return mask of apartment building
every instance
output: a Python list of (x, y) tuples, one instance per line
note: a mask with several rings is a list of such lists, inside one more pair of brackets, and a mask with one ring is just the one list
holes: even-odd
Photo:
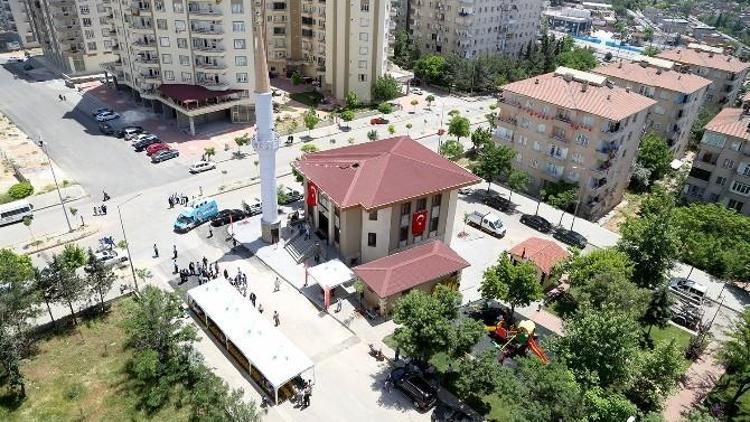
[(102, 64), (113, 61), (117, 57), (113, 49), (116, 44), (113, 27), (112, 0), (89, 1), (85, 0), (29, 0), (28, 7), (34, 32), (46, 58), (63, 73), (72, 76), (100, 73)]
[(39, 46), (32, 28), (30, 15), (28, 9), (28, 3), (22, 0), (0, 0), (0, 30), (5, 31), (12, 32), (16, 34), (18, 41), (23, 48), (33, 48)]
[(515, 56), (531, 41), (535, 39), (540, 27), (543, 2), (539, 0), (512, 1), (508, 0), (415, 0), (410, 2), (409, 19), (409, 28), (415, 44), (421, 51), (443, 54), (456, 54), (467, 59), (488, 54), (504, 54)]
[(679, 48), (666, 50), (659, 54), (658, 57), (678, 63), (681, 71), (686, 71), (710, 79), (712, 83), (707, 92), (705, 98), (705, 104), (725, 105), (732, 106), (737, 99), (741, 89), (750, 69), (750, 64), (728, 54), (721, 47), (713, 47), (697, 44), (689, 44), (687, 48)]
[(114, 14), (120, 59), (103, 67), (115, 75), (117, 83), (128, 86), (136, 96), (166, 118), (177, 120), (179, 126), (195, 133), (197, 125), (210, 121), (227, 119), (236, 122), (249, 122), (252, 114), (252, 102), (250, 92), (253, 88), (253, 55), (255, 50), (252, 23), (252, 4), (251, 0), (207, 1), (188, 1), (135, 0), (116, 3)]
[(674, 63), (665, 60), (648, 58), (638, 62), (621, 62), (599, 66), (591, 71), (603, 75), (618, 86), (658, 101), (651, 111), (647, 124), (647, 129), (665, 137), (676, 158), (681, 157), (688, 146), (692, 126), (696, 119), (703, 104), (706, 91), (711, 84), (710, 80), (697, 75), (681, 73), (671, 69)]
[(290, 76), (296, 72), (305, 77), (312, 78), (323, 91), (341, 99), (350, 91), (356, 92), (361, 101), (370, 101), (370, 91), (372, 83), (387, 71), (389, 54), (398, 8), (393, 8), (390, 0), (359, 0), (348, 2), (317, 0), (268, 1), (264, 8), (269, 69), (272, 73)]
[(690, 201), (699, 201), (716, 202), (750, 216), (750, 102), (746, 102), (743, 108), (724, 108), (706, 125), (704, 134), (683, 191), (683, 196)]
[(546, 184), (563, 181), (579, 184), (579, 215), (592, 219), (600, 218), (619, 203), (629, 182), (632, 166), (647, 119), (647, 114), (657, 101), (627, 89), (616, 86), (604, 76), (561, 67), (554, 72), (505, 85), (501, 93), (495, 138), (496, 143), (511, 147), (517, 153), (513, 167), (530, 175), (529, 191), (537, 195)]

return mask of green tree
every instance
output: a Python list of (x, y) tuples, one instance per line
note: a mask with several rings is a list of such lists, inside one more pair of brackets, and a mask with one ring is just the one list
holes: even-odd
[(382, 102), (389, 101), (397, 97), (401, 94), (401, 88), (399, 82), (392, 76), (386, 73), (386, 75), (378, 77), (371, 87), (371, 94), (373, 102)]
[(374, 141), (378, 139), (379, 137), (377, 130), (373, 129), (367, 132), (367, 136), (370, 141)]
[(347, 127), (350, 127), (349, 122), (350, 122), (354, 119), (355, 115), (353, 111), (351, 110), (346, 110), (340, 113), (340, 115), (342, 120), (343, 120), (347, 123)]
[(406, 123), (405, 128), (406, 126), (407, 131), (407, 135), (410, 135), (410, 131), (413, 127), (412, 123)]
[(511, 202), (514, 191), (518, 191), (525, 190), (528, 184), (529, 180), (529, 175), (524, 172), (516, 170), (511, 170), (507, 177), (506, 183), (509, 189), (509, 196), (508, 201)]
[(463, 400), (470, 403), (480, 401), (489, 394), (501, 391), (509, 393), (517, 392), (520, 387), (513, 374), (510, 369), (498, 363), (497, 359), (496, 352), (492, 350), (485, 350), (475, 359), (463, 359), (459, 360), (455, 372), (457, 376), (455, 386), (457, 395)]
[(385, 114), (389, 114), (393, 112), (393, 106), (391, 103), (387, 102), (383, 102), (378, 105), (378, 111), (381, 113)]
[(88, 261), (88, 255), (86, 251), (82, 248), (76, 244), (68, 244), (64, 246), (63, 250), (60, 255), (60, 257), (66, 266), (73, 271), (84, 266)]
[(445, 57), (438, 55), (424, 55), (415, 62), (414, 67), (414, 74), (427, 83), (440, 85), (444, 82), (445, 74)]
[(305, 144), (300, 147), (301, 152), (305, 153), (305, 154), (318, 152), (319, 148), (315, 145), (310, 143), (306, 144)]
[(481, 151), (484, 146), (492, 141), (492, 130), (483, 128), (479, 127), (471, 133), (472, 148), (471, 152), (474, 157)]
[(394, 50), (393, 61), (400, 66), (409, 68), (412, 64), (412, 56), (413, 44), (407, 31), (401, 30), (395, 34)]
[(665, 285), (659, 287), (652, 292), (650, 301), (641, 320), (643, 324), (647, 327), (647, 335), (650, 335), (652, 327), (655, 325), (658, 327), (663, 328), (667, 326), (672, 316), (672, 311), (671, 309), (672, 301), (667, 287)]
[(592, 49), (580, 47), (573, 47), (572, 49), (561, 54), (558, 59), (560, 65), (571, 68), (583, 71), (588, 71), (596, 67), (598, 64), (597, 60), (593, 53)]
[(639, 149), (637, 159), (638, 163), (650, 171), (651, 180), (658, 180), (662, 178), (669, 169), (673, 156), (664, 138), (649, 131), (642, 140)]
[(654, 350), (649, 352), (644, 352), (639, 365), (640, 370), (626, 394), (629, 399), (638, 406), (640, 410), (646, 413), (660, 410), (664, 400), (675, 386), (686, 368), (683, 356), (683, 352), (673, 338), (671, 341), (657, 344)]
[(305, 126), (308, 130), (308, 136), (310, 136), (311, 130), (315, 128), (321, 120), (316, 113), (315, 109), (311, 108), (303, 114), (303, 121)]
[(431, 94), (425, 97), (425, 101), (427, 102), (429, 108), (431, 108), (432, 103), (435, 101), (435, 97)]
[(477, 162), (472, 169), (475, 174), (488, 182), (487, 192), (489, 192), (492, 182), (510, 173), (512, 169), (512, 162), (515, 157), (516, 152), (512, 149), (505, 145), (498, 145), (493, 142), (484, 145), (478, 157)]
[(212, 157), (216, 155), (216, 151), (215, 147), (207, 147), (205, 148), (204, 149), (204, 156), (207, 161), (210, 161)]
[(448, 133), (457, 137), (457, 139), (460, 143), (460, 137), (465, 137), (470, 135), (470, 123), (468, 118), (458, 115), (454, 115), (449, 122), (448, 129)]
[(605, 248), (595, 250), (587, 254), (579, 254), (573, 257), (566, 265), (565, 271), (568, 275), (568, 280), (571, 286), (582, 285), (595, 276), (600, 274), (609, 273), (622, 274), (627, 280), (631, 279), (634, 271), (632, 263), (626, 254), (615, 248)]
[(298, 85), (302, 84), (303, 80), (302, 76), (297, 72), (295, 71), (292, 75), (291, 80), (293, 85)]
[(346, 107), (348, 110), (352, 110), (358, 107), (359, 103), (359, 99), (355, 91), (350, 91), (346, 93), (345, 101)]
[(101, 260), (97, 259), (93, 252), (89, 249), (88, 264), (85, 268), (87, 276), (86, 282), (87, 286), (91, 291), (99, 296), (102, 312), (105, 312), (104, 294), (110, 290), (117, 277), (115, 275), (111, 267), (105, 266)]
[(583, 283), (571, 287), (569, 294), (578, 307), (589, 307), (595, 310), (600, 310), (610, 308), (620, 309), (634, 318), (640, 318), (644, 313), (649, 300), (649, 289), (640, 288), (622, 274), (612, 270), (595, 274)]
[(396, 131), (395, 126), (396, 125), (390, 124), (389, 124), (387, 128), (388, 132), (390, 135), (394, 135)]
[(633, 376), (633, 363), (636, 361), (639, 349), (638, 344), (638, 325), (629, 315), (612, 309), (596, 310), (583, 308), (565, 323), (565, 336), (557, 338), (549, 346), (552, 353), (564, 360), (574, 372), (579, 382), (587, 386), (598, 385), (604, 388), (614, 387), (615, 388), (628, 386)]
[(750, 389), (750, 309), (745, 309), (738, 320), (728, 333), (728, 338), (721, 344), (719, 352), (719, 357), (722, 363), (726, 366), (728, 374), (730, 374), (736, 388), (735, 392), (729, 400), (729, 406), (735, 406), (740, 398), (744, 396)]
[(456, 161), (461, 158), (464, 154), (464, 149), (462, 145), (458, 141), (454, 140), (449, 140), (442, 143), (440, 147), (440, 154), (445, 157), (452, 161)]
[(642, 54), (646, 56), (653, 57), (657, 56), (661, 51), (659, 48), (652, 46), (647, 46), (642, 52)]
[(649, 41), (653, 41), (654, 31), (654, 29), (650, 27), (648, 27), (643, 30), (644, 35), (644, 40)]
[[(459, 356), (467, 351), (465, 347), (468, 343), (475, 344), (483, 334), (483, 325), (476, 321), (467, 321), (461, 324), (460, 328), (465, 333), (458, 333), (459, 328), (453, 322), (458, 316), (458, 311), (461, 301), (461, 294), (443, 285), (438, 285), (431, 294), (418, 290), (413, 290), (398, 300), (393, 311), (394, 322), (399, 325), (394, 334), (394, 340), (400, 350), (406, 355), (414, 358), (422, 362), (428, 362), (436, 353), (447, 353), (454, 356)], [(459, 345), (452, 342), (458, 338), (463, 338)], [(471, 338), (467, 338), (466, 332), (471, 333)]]
[(203, 365), (194, 365), (192, 378), (197, 380), (190, 393), (191, 419), (195, 421), (260, 422), (261, 418), (257, 408), (253, 402), (246, 402), (242, 399), (244, 394), (242, 389), (230, 390), (227, 384)]
[(516, 306), (526, 306), (533, 302), (542, 298), (543, 292), (536, 267), (528, 261), (521, 261), (514, 264), (510, 257), (507, 253), (503, 253), (498, 260), (497, 264), (489, 267), (484, 271), (479, 290), (484, 300), (499, 300), (509, 304), (513, 316)]
[(491, 130), (493, 130), (497, 129), (497, 114), (494, 112), (489, 113), (485, 114), (485, 117), (489, 126)]
[(233, 139), (238, 148), (237, 150), (237, 154), (241, 154), (241, 147), (248, 144), (250, 142), (250, 138), (248, 134), (247, 133), (240, 136), (238, 136)]
[(83, 298), (86, 292), (86, 285), (83, 279), (77, 275), (75, 269), (71, 268), (70, 264), (66, 263), (62, 255), (54, 255), (52, 261), (46, 268), (41, 271), (40, 277), (45, 280), (41, 283), (44, 288), (45, 299), (50, 297), (52, 302), (60, 302), (68, 305), (73, 322), (77, 325), (77, 317), (72, 304)]
[(0, 373), (3, 375), (0, 378), (0, 386), (7, 385), (12, 393), (18, 398), (23, 398), (26, 396), (25, 385), (25, 379), (21, 370), (20, 365), (22, 354), (21, 350), (22, 346), (20, 345), (17, 337), (12, 335), (4, 329), (0, 329)]
[(599, 422), (626, 421), (630, 417), (638, 414), (638, 408), (623, 395), (619, 393), (611, 391), (606, 391), (599, 387), (594, 387), (585, 392), (584, 398), (586, 418), (585, 420), (591, 422)]
[(547, 202), (552, 206), (561, 209), (561, 217), (558, 226), (562, 226), (562, 222), (566, 209), (574, 205), (578, 200), (578, 186), (576, 185), (568, 184), (565, 189), (559, 191), (547, 196)]
[(11, 249), (0, 249), (0, 328), (11, 326), (15, 326), (21, 331), (25, 325), (16, 325), (21, 324), (38, 313), (34, 307), (41, 301), (33, 284), (35, 269), (29, 256), (16, 254)]
[(27, 197), (34, 193), (34, 189), (30, 182), (26, 181), (14, 184), (10, 187), (7, 192), (8, 197), (14, 200), (19, 200)]
[(581, 404), (582, 394), (581, 389), (576, 380), (573, 372), (560, 362), (551, 362), (545, 365), (535, 358), (522, 358), (517, 360), (518, 366), (516, 376), (524, 387), (520, 390), (524, 392), (524, 403), (530, 403), (527, 420), (550, 421), (573, 421), (582, 419)]
[(413, 108), (413, 112), (416, 112), (416, 107), (419, 103), (419, 101), (415, 99), (414, 99), (409, 103), (411, 104)]
[(690, 145), (691, 149), (697, 149), (703, 137), (706, 124), (713, 119), (720, 110), (720, 109), (717, 105), (704, 104), (701, 108), (691, 128)]

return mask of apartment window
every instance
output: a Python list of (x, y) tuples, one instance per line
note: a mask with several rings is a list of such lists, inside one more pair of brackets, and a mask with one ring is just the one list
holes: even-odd
[(750, 185), (745, 184), (738, 181), (734, 181), (730, 189), (731, 191), (741, 195), (750, 196)]
[(580, 153), (573, 153), (571, 156), (571, 159), (573, 162), (580, 163), (578, 164), (583, 163), (583, 155)]
[(369, 4), (370, 6), (369, 0), (360, 0), (360, 10), (363, 11), (369, 11)]
[(237, 83), (247, 83), (248, 79), (248, 74), (243, 72), (244, 73), (237, 73), (236, 76)]
[(372, 247), (376, 247), (377, 241), (376, 233), (368, 233), (368, 238), (367, 236), (368, 242), (368, 246)]
[(588, 138), (583, 134), (579, 133), (576, 138), (576, 144), (583, 146), (587, 146), (589, 142)]
[(435, 215), (431, 216), (430, 223), (429, 232), (437, 232), (439, 223), (439, 215)]
[(98, 4), (97, 7), (97, 13), (102, 14), (106, 13), (106, 7), (102, 4)]
[(545, 133), (546, 131), (546, 125), (544, 124), (538, 124), (536, 129), (538, 133)]
[(234, 48), (237, 49), (245, 49), (246, 47), (246, 40), (242, 39), (235, 39), (234, 42)]
[(401, 206), (401, 216), (409, 215), (411, 210), (411, 204), (407, 202), (408, 203), (403, 203)]
[(103, 47), (108, 50), (112, 48), (113, 42), (110, 40), (104, 40), (103, 43)]
[(409, 226), (405, 226), (404, 227), (400, 227), (399, 234), (399, 241), (402, 242), (406, 242), (408, 239)]
[(183, 13), (184, 11), (184, 4), (180, 1), (176, 1), (174, 2), (173, 3), (173, 8), (174, 12), (179, 13)]
[(537, 168), (539, 163), (538, 164), (538, 160), (534, 159), (532, 159), (530, 163), (530, 167), (535, 168)]
[(728, 158), (726, 160), (725, 158), (722, 164), (722, 167), (725, 168), (731, 169), (734, 168), (735, 162), (732, 160)]
[(744, 202), (741, 202), (733, 199), (729, 199), (727, 206), (732, 209), (737, 210), (735, 211), (741, 212), (742, 208), (743, 208)]
[[(276, 35), (285, 35), (285, 27), (274, 27), (273, 30), (273, 34)], [(312, 33), (311, 30), (303, 30), (302, 36), (311, 36)]]
[(190, 57), (186, 55), (179, 55), (179, 61), (180, 65), (185, 66), (189, 66), (190, 64)]
[(83, 6), (80, 6), (80, 14), (85, 15), (91, 14), (90, 13), (90, 11), (89, 6), (85, 5), (81, 5)]
[(159, 45), (162, 47), (169, 47), (170, 45), (170, 41), (169, 37), (159, 37)]
[(167, 23), (166, 19), (157, 19), (156, 21), (157, 25), (157, 29), (162, 30), (167, 30)]
[(359, 82), (367, 82), (367, 75), (365, 74), (359, 74), (358, 77)]
[(233, 21), (233, 32), (245, 32), (245, 25), (243, 21)]
[(82, 25), (85, 27), (90, 27), (92, 26), (92, 22), (90, 18), (83, 18), (82, 21)]
[(231, 3), (231, 10), (233, 14), (240, 14), (244, 13), (244, 8), (242, 2), (242, 0), (232, 0)]
[(186, 22), (183, 20), (175, 20), (174, 24), (175, 32), (178, 33), (185, 32), (186, 30)]
[(367, 32), (360, 32), (359, 35), (359, 40), (362, 41), (368, 41), (369, 35)]
[(238, 66), (247, 66), (247, 56), (236, 56), (235, 59), (235, 65)]
[(165, 70), (164, 73), (164, 79), (168, 81), (173, 81), (174, 79), (174, 72), (170, 70)]
[(366, 17), (362, 17), (364, 18), (360, 18), (360, 26), (363, 27), (368, 27), (370, 23), (370, 19)]
[(534, 147), (532, 147), (534, 151), (541, 151), (541, 145), (538, 141), (534, 141), (533, 146)]
[(84, 33), (85, 38), (87, 39), (91, 39), (95, 37), (95, 31), (91, 30), (85, 30)]
[(171, 64), (172, 62), (172, 55), (170, 54), (162, 54), (161, 59), (162, 64)]
[(422, 198), (418, 200), (417, 203), (416, 209), (419, 210), (423, 210), (427, 208), (427, 198)]
[(373, 211), (368, 213), (368, 220), (371, 221), (377, 221), (378, 217), (378, 213), (377, 211)]
[(726, 137), (715, 133), (710, 132), (706, 132), (701, 142), (705, 144), (713, 146), (718, 148), (722, 148), (726, 142)]
[(188, 43), (186, 38), (177, 38), (177, 47), (181, 49), (187, 49), (188, 47)]
[(369, 47), (364, 46), (359, 48), (359, 54), (362, 55), (367, 55), (369, 51), (368, 48)]
[(722, 176), (718, 176), (715, 181), (716, 184), (724, 186), (728, 178)]
[(192, 81), (192, 74), (189, 72), (181, 72), (181, 76), (182, 82), (189, 83)]
[(97, 46), (96, 42), (88, 42), (87, 45), (87, 50), (91, 51), (95, 51), (97, 50)]
[(366, 69), (367, 67), (367, 61), (365, 60), (359, 60), (358, 63), (358, 67), (361, 69)]

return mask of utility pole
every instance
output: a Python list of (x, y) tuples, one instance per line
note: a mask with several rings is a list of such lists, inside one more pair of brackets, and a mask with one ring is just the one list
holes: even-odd
[(117, 205), (118, 212), (123, 238), (128, 256), (129, 263), (133, 279), (136, 292), (138, 292), (139, 288), (131, 254), (129, 247), (129, 243), (127, 239), (122, 216), (121, 211), (121, 206), (134, 199), (142, 195), (142, 193), (139, 193)]
[(48, 152), (46, 146), (45, 142), (43, 141), (41, 133), (39, 133), (39, 145), (47, 157), (53, 180), (55, 184), (59, 199), (60, 205), (63, 211), (68, 228), (70, 233), (73, 231), (67, 212), (56, 176), (52, 162)]

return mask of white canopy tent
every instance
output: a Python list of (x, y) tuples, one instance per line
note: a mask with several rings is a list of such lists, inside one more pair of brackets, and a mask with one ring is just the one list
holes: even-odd
[(191, 289), (187, 293), (190, 306), (202, 312), (207, 326), (209, 317), (225, 336), (246, 359), (250, 365), (259, 372), (273, 388), (275, 402), (278, 402), (278, 393), (280, 388), (299, 375), (313, 368), (313, 362), (282, 333), (267, 320), (233, 287), (226, 280), (218, 279)]
[(333, 259), (307, 269), (307, 277), (312, 279), (311, 285), (317, 283), (324, 290), (324, 300), (326, 309), (330, 304), (330, 291), (338, 287), (353, 281), (356, 277), (353, 271), (341, 261), (338, 259)]

